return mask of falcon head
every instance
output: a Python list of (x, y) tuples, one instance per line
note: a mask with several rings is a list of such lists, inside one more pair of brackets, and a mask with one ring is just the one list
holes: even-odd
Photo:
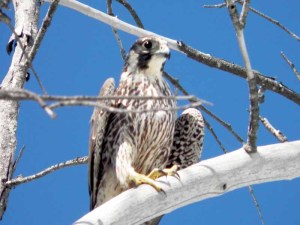
[(160, 38), (152, 36), (146, 36), (148, 37), (143, 37), (139, 39), (135, 42), (131, 48), (127, 57), (124, 70), (132, 72), (143, 72), (150, 75), (161, 74), (165, 63), (166, 59), (170, 58), (170, 50), (168, 46), (166, 41)]

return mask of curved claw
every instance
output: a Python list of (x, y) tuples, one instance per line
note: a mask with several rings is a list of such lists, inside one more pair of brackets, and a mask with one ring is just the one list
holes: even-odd
[(177, 165), (173, 165), (171, 168), (161, 169), (156, 168), (151, 171), (147, 176), (148, 177), (154, 180), (160, 177), (170, 175), (168, 176), (173, 176), (179, 179), (180, 179), (180, 177), (177, 171), (179, 170), (179, 167)]
[(134, 175), (129, 176), (129, 180), (133, 182), (136, 186), (143, 184), (147, 184), (151, 186), (159, 192), (162, 191), (164, 192), (162, 188), (157, 185), (154, 180), (154, 179), (151, 178), (142, 174), (136, 173), (132, 174)]

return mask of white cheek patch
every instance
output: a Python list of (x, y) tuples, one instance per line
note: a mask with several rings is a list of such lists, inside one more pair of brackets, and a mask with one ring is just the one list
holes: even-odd
[(150, 60), (148, 64), (148, 68), (145, 70), (145, 74), (148, 75), (154, 75), (161, 74), (161, 71), (163, 63), (166, 61), (166, 58), (160, 56), (154, 55), (153, 55)]

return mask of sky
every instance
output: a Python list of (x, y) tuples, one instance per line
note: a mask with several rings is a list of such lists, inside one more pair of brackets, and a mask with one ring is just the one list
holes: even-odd
[[(70, 9), (59, 7), (33, 64), (49, 95), (96, 95), (105, 79), (112, 76), (118, 81), (123, 65), (118, 45), (109, 26)], [(165, 0), (139, 1), (130, 1), (140, 17), (146, 29), (173, 39), (180, 40), (201, 51), (237, 64), (243, 65), (234, 30), (227, 9), (204, 9), (202, 5), (221, 3), (217, 1), (177, 1)], [(25, 150), (14, 175), (27, 176), (38, 172), (54, 164), (88, 154), (89, 122), (93, 108), (83, 107), (69, 107), (57, 109), (58, 117), (53, 121), (35, 102), (23, 101), (20, 109), (17, 136), (19, 149), (25, 144)], [(87, 165), (81, 165), (60, 170), (35, 181), (20, 185), (11, 191), (7, 210), (2, 221), (3, 225), (39, 224), (50, 225), (71, 224), (89, 211), (89, 201), (87, 179)], [(165, 70), (180, 81), (189, 93), (214, 104), (206, 107), (227, 122), (245, 139), (247, 138), (248, 116), (248, 91), (246, 81), (234, 75), (212, 68), (189, 59), (183, 54), (172, 51), (171, 59), (166, 63)], [(280, 51), (284, 52), (300, 71), (300, 47), (297, 41), (281, 29), (262, 18), (250, 12), (245, 31), (246, 41), (253, 69), (273, 77), (299, 93), (300, 89), (299, 83), (292, 71), (280, 55)], [(245, 225), (262, 224), (247, 188), (243, 188), (218, 197), (199, 202), (174, 211), (163, 218), (161, 225), (180, 224), (197, 225), (234, 224)], [(300, 178), (289, 181), (272, 182), (253, 186), (255, 194), (262, 211), (266, 224), (279, 225), (284, 224), (295, 225), (300, 224), (299, 208), (300, 186)], [(277, 94), (267, 91), (265, 95), (265, 101), (261, 106), (261, 115), (265, 117), (291, 141), (299, 139), (300, 134), (299, 129), (300, 119), (299, 108), (296, 104)], [(279, 21), (300, 36), (299, 15), (300, 2), (296, 0), (278, 0), (271, 3), (267, 1), (252, 2), (252, 6)], [(5, 53), (5, 47), (10, 35), (9, 29), (0, 22), (0, 75), (2, 80), (9, 68), (11, 57)], [(207, 115), (204, 114), (228, 151), (236, 150), (242, 146), (224, 128)], [(206, 133), (202, 160), (209, 159), (223, 154), (210, 133), (207, 129)], [(258, 145), (279, 143), (261, 124), (258, 135)], [(134, 24), (133, 20), (125, 9), (117, 3), (113, 2), (114, 13), (122, 20)], [(120, 36), (127, 52), (137, 37), (120, 31)], [(42, 93), (33, 75), (24, 87), (36, 93)], [(81, 1), (102, 11), (106, 11), (105, 1)], [(48, 6), (46, 2), (42, 7), (41, 15), (44, 16)], [(12, 17), (13, 10), (6, 12)], [(180, 106), (186, 102), (179, 102)]]

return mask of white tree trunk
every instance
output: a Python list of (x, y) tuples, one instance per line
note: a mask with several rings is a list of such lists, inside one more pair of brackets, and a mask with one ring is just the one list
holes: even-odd
[[(13, 164), (17, 141), (16, 139), (17, 121), (19, 106), (18, 101), (12, 101), (0, 100), (0, 182), (0, 219), (1, 219), (6, 208), (9, 191), (9, 189), (4, 186), (4, 183), (11, 178), (13, 171)], [(33, 0), (13, 0), (15, 11), (15, 31), (24, 47), (24, 48), (28, 55), (37, 31), (37, 27), (39, 15), (40, 2)], [(0, 88), (8, 90), (14, 88), (23, 88), (27, 71), (27, 69), (24, 65), (26, 58), (20, 45), (17, 43), (9, 70), (2, 83)], [(10, 40), (12, 47), (15, 40), (14, 34)]]
[(243, 148), (230, 153), (201, 162), (179, 172), (180, 180), (173, 177), (163, 177), (159, 179), (159, 183), (166, 193), (157, 193), (152, 187), (145, 185), (127, 191), (121, 194), (87, 214), (77, 221), (75, 225), (106, 225), (111, 224), (118, 225), (136, 225), (172, 211), (183, 206), (202, 200), (213, 197), (218, 196), (233, 190), (250, 185), (280, 180), (289, 180), (300, 176), (300, 141), (289, 142), (258, 147), (257, 153), (247, 154)]

